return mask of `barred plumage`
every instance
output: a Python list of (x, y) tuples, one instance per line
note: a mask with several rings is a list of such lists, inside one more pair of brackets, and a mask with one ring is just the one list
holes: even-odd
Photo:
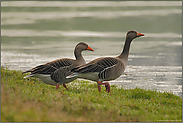
[(51, 62), (45, 63), (47, 64), (40, 65), (30, 70), (23, 72), (23, 74), (29, 72), (31, 72), (31, 74), (50, 74), (56, 70), (60, 68), (65, 66), (69, 66), (73, 64), (74, 60), (65, 58), (63, 59), (61, 59), (55, 60)]
[(137, 37), (143, 36), (145, 35), (132, 30), (127, 33), (127, 35), (124, 46), (123, 51), (119, 56), (115, 57), (111, 57), (99, 58), (92, 61), (84, 65), (79, 66), (71, 70), (73, 73), (70, 75), (66, 77), (69, 78), (75, 77), (87, 79), (94, 81), (96, 81), (98, 84), (98, 89), (100, 93), (101, 89), (100, 85), (105, 85), (106, 89), (106, 91), (110, 92), (110, 84), (107, 82), (103, 83), (103, 81), (107, 81), (116, 79), (117, 78), (121, 75), (122, 75), (127, 65), (128, 57), (129, 53), (130, 45), (133, 39)]
[(40, 78), (43, 82), (47, 84), (54, 85), (63, 84), (66, 89), (68, 89), (65, 84), (66, 83), (70, 82), (74, 80), (73, 78), (71, 79), (67, 79), (66, 76), (70, 74), (70, 70), (75, 67), (79, 65), (85, 64), (86, 63), (81, 53), (83, 50), (87, 50), (94, 51), (93, 49), (89, 47), (86, 43), (82, 42), (81, 42), (76, 45), (74, 52), (76, 59), (77, 60), (66, 58), (58, 59), (39, 66), (35, 67), (30, 70), (23, 72), (22, 74), (29, 72), (31, 72), (31, 74), (27, 76), (23, 77), (25, 78), (30, 77), (35, 77)]

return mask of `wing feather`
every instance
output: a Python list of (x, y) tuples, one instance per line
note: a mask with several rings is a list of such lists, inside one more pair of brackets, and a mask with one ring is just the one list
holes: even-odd
[(31, 74), (50, 74), (54, 72), (56, 70), (62, 67), (64, 67), (72, 65), (74, 60), (65, 58), (61, 59), (55, 60), (54, 61), (46, 63), (47, 64), (40, 65), (30, 70), (23, 72), (23, 74), (29, 72), (31, 72)]
[(106, 57), (104, 58), (100, 58), (92, 61), (84, 65), (79, 66), (71, 70), (73, 72), (83, 73), (96, 72), (102, 72), (104, 70), (113, 66), (119, 62), (118, 59), (110, 57)]

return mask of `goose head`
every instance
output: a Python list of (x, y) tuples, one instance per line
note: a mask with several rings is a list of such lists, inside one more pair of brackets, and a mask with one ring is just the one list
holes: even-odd
[(77, 44), (75, 48), (77, 50), (83, 51), (86, 50), (94, 51), (91, 47), (87, 46), (89, 45), (83, 42), (81, 42)]
[(126, 36), (126, 39), (132, 40), (138, 37), (144, 36), (145, 34), (140, 33), (134, 30), (131, 30), (130, 32), (129, 30)]

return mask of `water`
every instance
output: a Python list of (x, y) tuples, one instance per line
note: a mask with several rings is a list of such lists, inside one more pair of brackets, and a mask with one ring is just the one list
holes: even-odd
[(105, 2), (107, 1), (93, 2), (82, 1), (78, 2), (58, 2), (60, 1), (50, 2), (24, 1), (18, 2), (2, 2), (1, 4), (1, 66), (7, 66), (11, 69), (20, 70), (26, 70), (41, 64), (60, 58), (74, 58), (73, 50), (76, 44), (82, 41), (87, 43), (95, 50), (94, 52), (86, 51), (82, 53), (87, 62), (99, 57), (112, 56), (112, 57), (120, 54), (123, 47), (126, 33), (130, 30), (137, 30), (138, 32), (145, 33), (145, 37), (141, 37), (134, 40), (131, 45), (128, 65), (124, 74), (117, 79), (109, 82), (111, 85), (114, 84), (127, 89), (138, 87), (146, 89), (156, 90), (161, 92), (166, 91), (172, 92), (177, 95), (182, 96), (182, 74), (181, 53), (182, 39), (181, 30), (181, 1), (171, 2), (159, 1), (143, 2)]

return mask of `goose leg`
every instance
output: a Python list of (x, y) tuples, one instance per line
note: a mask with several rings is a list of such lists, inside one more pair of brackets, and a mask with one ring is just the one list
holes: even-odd
[(101, 92), (101, 88), (99, 83), (98, 86), (98, 91)]
[(63, 84), (64, 87), (68, 90), (69, 90), (67, 86), (65, 85), (67, 84)]
[(56, 91), (59, 87), (59, 84), (56, 85)]
[(109, 94), (110, 90), (110, 84), (108, 82), (104, 83), (104, 84), (106, 88), (106, 92), (107, 90)]
[(108, 85), (105, 85), (106, 91), (108, 91)]
[(109, 94), (110, 90), (110, 84), (107, 82), (103, 83), (100, 81), (98, 81), (98, 89), (100, 93), (101, 89), (100, 85), (105, 85), (106, 89), (106, 92), (107, 90)]

